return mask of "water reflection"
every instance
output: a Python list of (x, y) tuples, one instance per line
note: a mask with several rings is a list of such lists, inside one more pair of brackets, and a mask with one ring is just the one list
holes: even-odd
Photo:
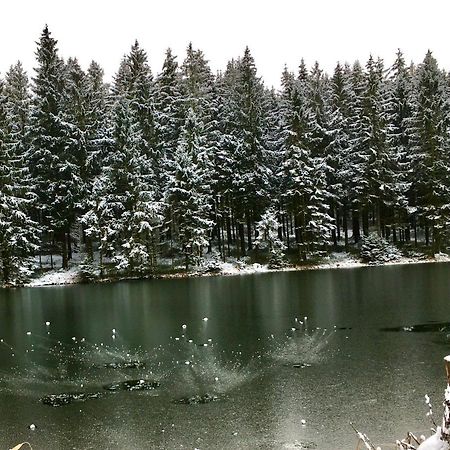
[[(448, 305), (450, 271), (447, 264), (418, 266), (269, 274), (251, 276), (134, 282), (100, 285), (11, 290), (0, 292), (0, 415), (0, 447), (7, 448), (20, 441), (31, 440), (36, 448), (161, 448), (294, 448), (301, 443), (324, 450), (353, 448), (355, 440), (348, 423), (354, 421), (378, 444), (403, 436), (407, 430), (427, 430), (423, 397), (426, 392), (439, 405), (444, 381), (441, 359), (450, 349), (445, 337), (435, 330), (426, 333), (386, 332), (382, 328), (450, 321)], [(52, 408), (38, 401), (45, 395), (66, 392), (100, 392), (105, 384), (142, 379), (159, 381), (159, 389), (105, 395), (91, 401)], [(217, 396), (220, 400), (202, 404), (177, 405), (173, 400), (207, 395)], [(28, 429), (29, 423), (38, 424), (35, 433)], [(308, 316), (308, 327), (300, 323)]]

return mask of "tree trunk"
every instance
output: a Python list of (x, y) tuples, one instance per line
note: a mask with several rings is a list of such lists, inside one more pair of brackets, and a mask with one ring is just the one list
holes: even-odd
[(432, 246), (433, 254), (439, 253), (441, 249), (441, 236), (440, 231), (436, 229), (437, 228), (433, 226), (432, 229)]
[[(337, 239), (337, 228), (334, 228), (332, 231), (332, 239), (334, 248), (337, 249), (338, 244)], [(336, 214), (335, 209), (333, 206), (330, 210), (330, 213), (331, 217), (335, 220), (335, 224), (337, 222), (336, 219)]]
[(251, 251), (252, 249), (252, 242), (251, 223), (251, 214), (249, 213), (246, 214), (247, 218), (247, 235), (248, 247), (248, 251)]
[(62, 268), (64, 269), (68, 269), (68, 253), (67, 248), (68, 250), (67, 243), (67, 234), (64, 232), (62, 232), (62, 237), (61, 241), (62, 249), (61, 247), (62, 253)]
[(364, 208), (362, 212), (362, 216), (363, 230), (364, 235), (367, 236), (369, 235), (369, 216), (367, 208)]
[(221, 222), (218, 217), (216, 217), (217, 225), (216, 224), (217, 229), (217, 233), (218, 245), (219, 253), (221, 257), (223, 256), (222, 254), (223, 252), (221, 234)]
[(240, 244), (241, 256), (245, 256), (246, 254), (245, 244), (244, 225), (243, 223), (239, 222), (238, 225), (239, 236), (240, 240)]
[(232, 239), (231, 223), (229, 215), (227, 215), (226, 219), (226, 223), (227, 241), (227, 245), (228, 257), (232, 256), (231, 255), (230, 247)]
[(347, 208), (348, 207), (344, 206), (343, 211), (343, 219), (342, 217), (343, 222), (344, 234), (345, 248), (347, 251), (348, 247), (349, 240), (348, 231), (348, 224), (347, 219), (348, 221), (347, 212)]
[(417, 246), (417, 224), (416, 215), (414, 215), (413, 218), (414, 235), (414, 241), (416, 248)]
[(354, 243), (357, 244), (359, 241), (361, 237), (360, 232), (360, 223), (359, 214), (358, 210), (353, 209), (355, 210), (352, 210), (352, 227)]
[(340, 215), (340, 208), (336, 208), (336, 224), (337, 238), (338, 242), (340, 241), (341, 237), (341, 232)]
[(382, 212), (381, 210), (382, 208), (380, 200), (377, 200), (375, 212), (375, 220), (378, 236), (382, 236), (382, 221), (381, 216)]
[(67, 237), (68, 255), (68, 260), (71, 260), (72, 258), (72, 241), (70, 233), (70, 231), (68, 231), (67, 233)]

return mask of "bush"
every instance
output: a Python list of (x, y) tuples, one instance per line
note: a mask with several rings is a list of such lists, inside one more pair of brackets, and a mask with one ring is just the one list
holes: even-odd
[(271, 269), (280, 269), (286, 267), (287, 264), (285, 260), (285, 256), (282, 250), (280, 249), (274, 249), (270, 252), (270, 256), (268, 264), (268, 268)]
[(391, 261), (394, 261), (398, 259), (402, 256), (399, 250), (393, 245), (383, 238), (374, 233), (373, 233), (366, 237), (363, 237), (361, 247), (360, 256), (363, 261), (372, 264), (380, 264)]
[(82, 281), (85, 282), (90, 282), (94, 281), (100, 277), (100, 270), (94, 262), (86, 258), (80, 265), (80, 276)]

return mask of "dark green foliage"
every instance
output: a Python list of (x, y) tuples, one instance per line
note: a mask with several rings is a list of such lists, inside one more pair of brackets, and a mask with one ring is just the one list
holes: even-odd
[(374, 233), (372, 233), (367, 236), (363, 236), (361, 243), (361, 249), (360, 254), (362, 261), (372, 264), (381, 264), (386, 262), (398, 260), (401, 256), (401, 254), (398, 249), (383, 238)]
[(166, 265), (181, 263), (213, 271), (231, 255), (269, 262), (269, 267), (281, 268), (286, 257), (293, 262), (315, 260), (332, 248), (353, 251), (362, 246), (361, 257), (368, 262), (382, 262), (398, 256), (391, 245), (400, 243), (405, 247), (424, 245), (436, 254), (449, 246), (450, 211), (450, 93), (447, 73), (441, 70), (429, 51), (421, 65), (407, 67), (400, 51), (393, 66), (385, 70), (382, 60), (370, 57), (366, 64), (338, 65), (330, 78), (316, 62), (310, 71), (302, 59), (297, 74), (283, 70), (280, 92), (265, 87), (248, 47), (242, 56), (229, 62), (224, 73), (213, 74), (203, 52), (189, 44), (180, 66), (169, 48), (161, 71), (153, 78), (146, 53), (136, 41), (121, 63), (111, 87), (103, 82), (103, 69), (93, 61), (85, 72), (74, 57), (64, 62), (58, 54), (57, 43), (46, 26), (38, 42), (36, 71), (31, 89), (20, 63), (12, 67), (0, 84), (0, 254), (3, 282), (20, 281), (32, 255), (43, 257), (59, 252), (66, 269), (75, 250), (86, 254), (81, 270), (86, 280), (111, 274), (154, 275), (161, 257)]

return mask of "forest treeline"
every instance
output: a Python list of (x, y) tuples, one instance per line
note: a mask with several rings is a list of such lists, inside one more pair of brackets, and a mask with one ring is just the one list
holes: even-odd
[(123, 59), (111, 85), (104, 82), (102, 68), (94, 61), (84, 72), (75, 57), (64, 60), (58, 55), (57, 43), (46, 26), (37, 44), (35, 76), (30, 81), (20, 62), (12, 66), (0, 82), (0, 262), (4, 284), (22, 277), (31, 259), (58, 253), (62, 256), (62, 267), (67, 268), (75, 247), (85, 253), (85, 263), (103, 271), (106, 265), (119, 273), (148, 274), (156, 269), (160, 256), (183, 257), (187, 266), (197, 262), (210, 251), (218, 252), (222, 258), (247, 255), (263, 244), (275, 253), (287, 251), (302, 261), (337, 247), (354, 245), (371, 229), (393, 243), (416, 242), (419, 234), (432, 252), (442, 251), (448, 243), (450, 212), (450, 75), (440, 68), (430, 51), (419, 65), (407, 65), (400, 50), (392, 67), (385, 68), (381, 59), (369, 58), (366, 64), (337, 64), (333, 74), (326, 74), (317, 63), (309, 70), (302, 60), (297, 72), (282, 71), (280, 91), (264, 87), (248, 47), (242, 56), (229, 62), (223, 72), (213, 74), (202, 51), (189, 46), (181, 64), (168, 49), (161, 72), (153, 77), (145, 51), (136, 42)]

